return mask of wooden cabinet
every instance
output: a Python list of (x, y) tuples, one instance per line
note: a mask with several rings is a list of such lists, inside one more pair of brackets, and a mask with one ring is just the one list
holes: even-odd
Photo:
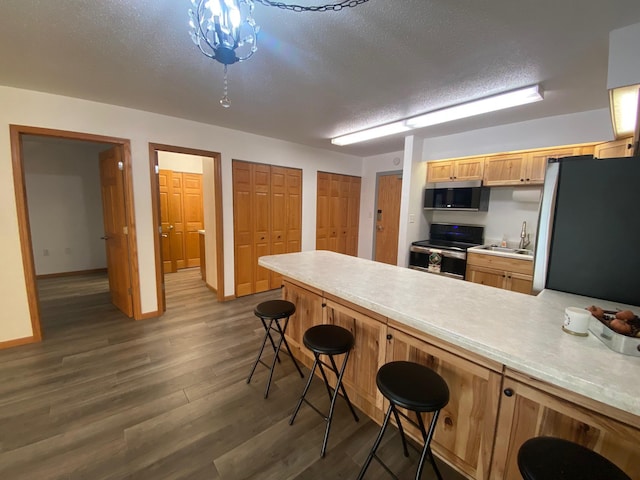
[(626, 157), (633, 156), (633, 148), (634, 136), (622, 139), (599, 144), (594, 147), (594, 156), (597, 158), (607, 158)]
[(517, 454), (520, 447), (527, 439), (538, 436), (553, 436), (563, 438), (580, 444), (601, 454), (617, 465), (631, 478), (640, 478), (640, 461), (637, 453), (640, 442), (640, 422), (638, 417), (611, 408), (575, 394), (527, 377), (516, 372), (507, 371), (503, 387), (491, 474), (491, 478), (495, 480), (520, 478), (517, 463)]
[(449, 182), (462, 181), (479, 180), (483, 180), (484, 164), (484, 157), (475, 157), (471, 158), (459, 159), (440, 161), (432, 161), (427, 163), (427, 182), (431, 183), (440, 182)]
[[(355, 344), (350, 354), (343, 380), (351, 401), (366, 414), (380, 422), (383, 418), (382, 403), (382, 396), (377, 389), (376, 380), (377, 371), (384, 363), (385, 358), (386, 324), (386, 317), (373, 317), (373, 312), (364, 313), (344, 304), (343, 302), (339, 303), (332, 299), (325, 299), (325, 323), (340, 326), (350, 331), (355, 339)], [(344, 355), (335, 356), (338, 367), (342, 365)]]
[(467, 260), (466, 280), (472, 282), (522, 293), (531, 294), (533, 283), (533, 262), (530, 260), (525, 260), (515, 259), (493, 255), (474, 253), (468, 253)]
[(301, 170), (233, 160), (234, 229), (235, 277), (235, 296), (242, 296), (280, 287), (282, 277), (258, 265), (258, 257), (275, 253), (288, 253), (300, 250), (301, 238)]
[[(501, 379), (501, 365), (473, 356), (450, 345), (441, 347), (442, 342), (428, 337), (419, 331), (413, 336), (392, 327), (392, 321), (389, 322), (386, 356), (386, 362), (400, 360), (416, 362), (425, 365), (439, 373), (446, 381), (450, 391), (450, 400), (448, 405), (441, 411), (432, 445), (433, 452), (460, 471), (472, 478), (480, 480), (489, 478), (494, 433), (498, 414)], [(412, 426), (403, 424), (410, 435), (421, 442), (419, 430)], [(424, 415), (426, 425), (431, 419), (431, 415)], [(406, 325), (398, 328), (407, 329)]]
[(485, 159), (484, 185), (493, 186), (540, 185), (544, 183), (548, 158), (560, 158), (568, 156), (593, 154), (593, 146), (588, 146), (562, 147), (557, 148), (491, 156)]
[(318, 172), (317, 189), (316, 245), (317, 250), (327, 250), (356, 256), (357, 252), (359, 221), (359, 210), (361, 183), (360, 177)]
[(286, 338), (295, 356), (302, 361), (306, 366), (310, 368), (313, 362), (313, 356), (309, 350), (303, 345), (303, 336), (305, 331), (312, 326), (324, 323), (323, 314), (323, 303), (322, 292), (311, 287), (298, 284), (288, 279), (283, 279), (283, 294), (282, 298), (291, 302), (296, 306), (296, 312), (290, 319), (286, 332)]

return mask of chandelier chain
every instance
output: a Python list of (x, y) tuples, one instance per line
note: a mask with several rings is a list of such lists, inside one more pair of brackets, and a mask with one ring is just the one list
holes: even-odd
[(276, 7), (284, 10), (288, 10), (296, 12), (300, 12), (311, 11), (316, 12), (335, 11), (339, 11), (345, 8), (351, 8), (360, 5), (369, 1), (370, 0), (344, 0), (337, 3), (324, 5), (312, 6), (303, 6), (294, 4), (290, 4), (268, 0), (253, 0), (257, 3), (268, 6)]

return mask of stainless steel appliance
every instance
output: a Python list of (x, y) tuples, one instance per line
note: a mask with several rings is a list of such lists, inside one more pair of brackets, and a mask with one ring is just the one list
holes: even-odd
[(413, 242), (410, 248), (409, 268), (461, 279), (465, 278), (466, 267), (467, 249), (471, 247), (483, 244), (484, 227), (480, 226), (449, 224), (441, 224), (433, 223), (430, 227), (430, 236), (429, 240)]
[(534, 290), (550, 289), (632, 305), (640, 305), (640, 289), (639, 285), (640, 257), (637, 246), (640, 233), (638, 182), (640, 178), (640, 157), (607, 158), (599, 160), (588, 156), (551, 159), (548, 164), (545, 179), (536, 246), (536, 262), (534, 268)]
[(470, 181), (466, 182), (430, 183), (426, 185), (424, 196), (424, 209), (429, 210), (479, 211), (487, 211), (489, 202), (490, 191), (488, 187), (481, 186), (481, 181)]

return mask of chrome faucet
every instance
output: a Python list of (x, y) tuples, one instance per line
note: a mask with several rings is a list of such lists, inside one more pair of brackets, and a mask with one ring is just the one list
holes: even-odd
[(522, 227), (520, 235), (519, 249), (526, 249), (530, 244), (530, 235), (526, 230), (526, 221), (524, 221), (522, 225)]

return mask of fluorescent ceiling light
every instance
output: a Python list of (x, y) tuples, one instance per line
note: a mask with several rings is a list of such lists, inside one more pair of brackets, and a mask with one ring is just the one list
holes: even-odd
[(610, 106), (612, 118), (612, 123), (616, 138), (633, 135), (636, 129), (636, 121), (638, 113), (638, 100), (640, 84), (617, 88), (610, 90)]
[(405, 121), (400, 121), (389, 124), (372, 128), (358, 132), (336, 137), (331, 140), (331, 144), (342, 146), (382, 137), (407, 131), (411, 129), (409, 126), (405, 125)]
[(438, 110), (414, 117), (406, 120), (406, 124), (413, 128), (420, 128), (486, 113), (542, 100), (543, 98), (538, 85), (535, 85), (512, 91)]
[(539, 101), (544, 98), (538, 84), (524, 88), (445, 108), (404, 120), (336, 137), (331, 140), (331, 144), (342, 146), (403, 132), (415, 129), (490, 112)]

